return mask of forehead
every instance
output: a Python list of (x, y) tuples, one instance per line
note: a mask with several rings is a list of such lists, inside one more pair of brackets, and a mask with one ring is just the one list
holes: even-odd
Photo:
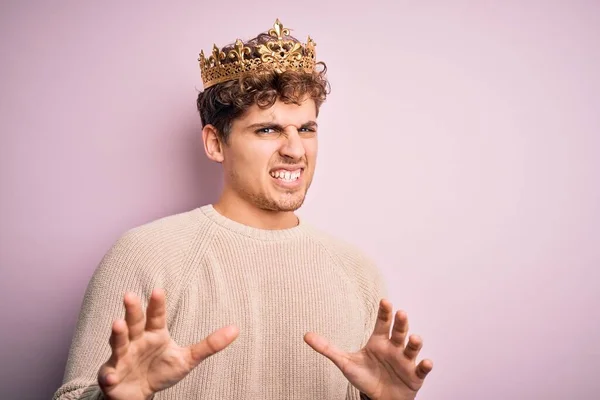
[(284, 126), (291, 124), (299, 126), (308, 122), (316, 121), (317, 115), (315, 101), (309, 98), (304, 100), (299, 104), (289, 103), (285, 103), (278, 99), (270, 108), (262, 109), (256, 105), (252, 105), (242, 116), (234, 121), (233, 126), (243, 129), (251, 124), (260, 123), (271, 123)]

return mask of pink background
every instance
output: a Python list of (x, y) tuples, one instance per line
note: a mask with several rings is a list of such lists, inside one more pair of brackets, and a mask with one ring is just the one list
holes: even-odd
[(413, 330), (425, 339), (423, 355), (433, 359), (436, 365), (419, 399), (598, 399), (600, 384), (600, 3), (592, 1), (371, 1), (358, 3), (305, 0), (298, 2), (237, 1), (189, 2), (40, 2), (3, 1), (0, 10), (0, 222), (0, 399), (48, 399), (60, 384), (72, 333), (87, 281), (105, 251), (124, 230), (153, 219), (214, 201), (219, 189), (219, 168), (207, 162), (200, 146), (200, 122), (195, 110), (195, 97), (201, 85), (196, 59), (199, 51), (268, 29), (277, 16), (304, 41), (309, 33), (317, 42), (317, 55), (328, 63), (333, 92), (320, 117), (321, 150), (316, 179), (301, 216), (358, 245), (378, 261), (389, 285), (393, 304), (408, 311)]

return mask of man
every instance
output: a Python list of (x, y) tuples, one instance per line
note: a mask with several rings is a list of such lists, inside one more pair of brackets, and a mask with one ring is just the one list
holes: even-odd
[(63, 386), (56, 393), (54, 399), (357, 399), (398, 400), (413, 399), (433, 365), (430, 360), (415, 362), (422, 344), (418, 336), (407, 337), (407, 316), (402, 312), (393, 313), (377, 268), (357, 249), (310, 226), (294, 214), (302, 204), (313, 177), (317, 155), (317, 115), (328, 92), (325, 63), (315, 62), (315, 43), (310, 39), (301, 45), (277, 19), (271, 30), (246, 43), (239, 40), (223, 49), (214, 48), (210, 57), (199, 54), (204, 90), (196, 100), (203, 125), (203, 138), (206, 155), (224, 167), (224, 188), (217, 203), (161, 219), (130, 230), (119, 239), (102, 260), (88, 286), (70, 352)]

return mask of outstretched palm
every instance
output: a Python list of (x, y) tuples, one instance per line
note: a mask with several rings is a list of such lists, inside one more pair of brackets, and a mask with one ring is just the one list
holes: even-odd
[(412, 334), (406, 344), (406, 338), (408, 331), (408, 322), (406, 314), (402, 311), (398, 311), (395, 316), (395, 320), (392, 327), (393, 314), (392, 304), (385, 300), (381, 300), (377, 319), (373, 333), (364, 348), (355, 353), (348, 353), (339, 349), (322, 337), (314, 333), (305, 334), (305, 340), (313, 349), (331, 360), (342, 372), (353, 386), (370, 398), (376, 400), (410, 400), (415, 398), (427, 375), (433, 368), (432, 360), (424, 360), (416, 365), (416, 359), (422, 347), (422, 340), (417, 336)]
[(171, 338), (166, 326), (166, 317), (165, 296), (163, 290), (155, 290), (152, 294), (147, 309), (147, 315), (144, 316), (139, 299), (135, 295), (127, 294), (124, 301), (126, 311), (125, 320), (114, 321), (110, 341), (112, 352), (110, 359), (100, 368), (98, 375), (99, 384), (108, 399), (148, 399), (155, 393), (172, 386), (182, 379), (203, 360), (223, 349), (236, 339), (238, 332), (236, 327), (230, 326), (217, 330), (200, 342), (188, 347), (180, 347)]

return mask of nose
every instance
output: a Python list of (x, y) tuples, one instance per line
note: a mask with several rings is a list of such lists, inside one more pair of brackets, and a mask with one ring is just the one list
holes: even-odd
[(283, 134), (283, 142), (281, 146), (279, 151), (282, 156), (289, 159), (298, 160), (302, 158), (305, 154), (305, 150), (303, 142), (300, 136), (296, 127), (287, 127), (285, 136)]

